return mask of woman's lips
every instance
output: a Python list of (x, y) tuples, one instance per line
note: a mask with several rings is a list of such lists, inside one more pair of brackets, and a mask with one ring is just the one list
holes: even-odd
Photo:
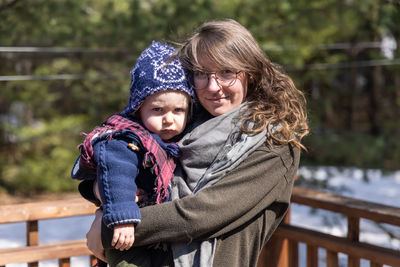
[(226, 96), (222, 97), (212, 97), (208, 98), (209, 101), (214, 102), (220, 102), (229, 98)]

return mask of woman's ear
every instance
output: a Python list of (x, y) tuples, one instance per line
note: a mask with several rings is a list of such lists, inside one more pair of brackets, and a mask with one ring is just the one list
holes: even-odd
[(246, 100), (249, 94), (249, 90), (251, 93), (254, 89), (255, 83), (256, 81), (253, 75), (249, 74), (247, 74), (247, 79), (245, 99), (246, 97)]
[(247, 80), (248, 88), (249, 86), (252, 87), (254, 85), (255, 81), (255, 79), (253, 75), (249, 74), (246, 76), (248, 77)]

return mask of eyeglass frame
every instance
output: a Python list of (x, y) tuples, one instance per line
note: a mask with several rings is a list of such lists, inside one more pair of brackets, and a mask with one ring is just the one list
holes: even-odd
[[(209, 84), (211, 75), (214, 75), (216, 81), (219, 86), (222, 87), (224, 86), (229, 87), (233, 86), (238, 78), (238, 74), (239, 74), (244, 71), (242, 71), (232, 72), (235, 74), (235, 78), (230, 82), (232, 84), (226, 85), (221, 85), (219, 81), (219, 79), (216, 73), (221, 71), (212, 72), (207, 72), (199, 70), (194, 70), (193, 73), (193, 88), (196, 90), (204, 90)], [(201, 72), (207, 75), (207, 82), (204, 87), (200, 89), (196, 88), (195, 83), (195, 77), (194, 73), (196, 72)], [(220, 70), (222, 71), (224, 70)]]

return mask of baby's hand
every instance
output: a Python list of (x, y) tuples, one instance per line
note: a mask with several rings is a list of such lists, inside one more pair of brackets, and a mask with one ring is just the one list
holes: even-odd
[(113, 233), (112, 246), (121, 251), (130, 249), (132, 246), (134, 242), (134, 224), (122, 224), (120, 225), (116, 225), (115, 224)]

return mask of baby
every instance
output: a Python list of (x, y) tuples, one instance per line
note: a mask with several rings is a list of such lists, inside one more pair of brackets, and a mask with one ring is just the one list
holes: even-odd
[[(82, 196), (100, 206), (104, 212), (103, 221), (108, 227), (113, 228), (113, 236), (112, 245), (115, 249), (122, 250), (130, 249), (134, 242), (134, 227), (141, 219), (139, 207), (151, 204), (157, 204), (169, 200), (169, 182), (173, 175), (175, 164), (175, 160), (179, 154), (179, 148), (175, 142), (185, 128), (195, 95), (186, 78), (186, 72), (177, 59), (173, 57), (175, 50), (167, 45), (154, 41), (138, 58), (135, 66), (131, 72), (130, 97), (129, 103), (122, 113), (112, 115), (100, 126), (87, 135), (80, 147), (81, 152), (75, 164), (71, 174), (72, 178), (83, 180), (79, 185), (79, 190)], [(146, 193), (138, 203), (134, 203), (139, 188)]]

